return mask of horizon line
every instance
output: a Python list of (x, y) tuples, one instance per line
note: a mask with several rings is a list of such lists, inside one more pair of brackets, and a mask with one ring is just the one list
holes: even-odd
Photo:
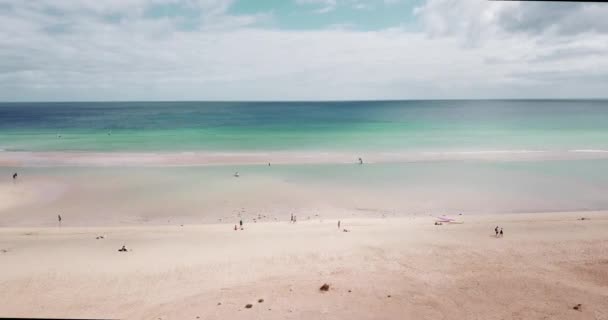
[(117, 103), (140, 102), (152, 103), (181, 102), (224, 103), (304, 103), (359, 102), (395, 102), (418, 101), (574, 101), (578, 100), (599, 101), (608, 100), (608, 97), (594, 97), (592, 98), (457, 98), (427, 99), (423, 98), (417, 99), (347, 99), (341, 100), (337, 99), (317, 100), (45, 100), (26, 100), (0, 101), (0, 104), (38, 103)]

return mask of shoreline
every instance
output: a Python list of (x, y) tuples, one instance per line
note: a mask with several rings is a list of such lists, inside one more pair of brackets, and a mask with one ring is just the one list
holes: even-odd
[(267, 165), (268, 163), (277, 165), (322, 164), (357, 164), (360, 156), (366, 164), (433, 162), (450, 161), (531, 161), (588, 160), (603, 160), (608, 159), (608, 150), (598, 150), (577, 149), (560, 151), (530, 150), (500, 150), (456, 151), (436, 152), (432, 151), (404, 152), (363, 151), (359, 153), (351, 152), (295, 151), (222, 152), (209, 151), (175, 152), (56, 152), (52, 151), (46, 152), (0, 151), (0, 167), (136, 167), (222, 166), (237, 165)]

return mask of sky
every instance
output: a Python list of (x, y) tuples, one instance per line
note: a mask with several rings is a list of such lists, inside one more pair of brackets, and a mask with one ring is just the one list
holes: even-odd
[(573, 98), (608, 98), (608, 3), (565, 3), (464, 0), (0, 0), (0, 101), (227, 100), (320, 100)]

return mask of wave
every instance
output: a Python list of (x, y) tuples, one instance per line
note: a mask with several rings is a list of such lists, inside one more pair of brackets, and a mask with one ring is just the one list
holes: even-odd
[(598, 149), (577, 149), (575, 150), (568, 150), (568, 152), (581, 153), (608, 153), (608, 150)]
[(214, 165), (221, 166), (283, 164), (357, 164), (360, 156), (366, 164), (422, 162), (443, 161), (533, 161), (595, 159), (608, 159), (608, 150), (593, 150), (581, 149), (560, 151), (515, 149), (513, 150), (473, 150), (451, 151), (411, 151), (379, 152), (364, 150), (357, 152), (299, 151), (220, 152), (197, 151), (187, 152), (150, 152), (146, 153), (130, 152), (41, 152), (5, 151), (0, 154), (0, 166), (90, 166), (94, 167), (103, 166), (197, 166)]
[(527, 150), (484, 150), (462, 151), (451, 151), (429, 152), (423, 152), (423, 154), (434, 155), (472, 155), (495, 154), (517, 154), (540, 153), (549, 152), (545, 150)]

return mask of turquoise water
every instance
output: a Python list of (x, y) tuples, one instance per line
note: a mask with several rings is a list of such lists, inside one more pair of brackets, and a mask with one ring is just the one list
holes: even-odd
[(385, 101), (363, 102), (244, 102), (240, 103), (196, 102), (122, 102), (82, 103), (0, 103), (0, 149), (7, 151), (265, 151), (321, 150), (356, 151), (362, 150), (389, 151), (565, 150), (576, 149), (597, 149), (608, 150), (608, 100), (523, 100), (519, 101)]
[[(10, 191), (28, 187), (44, 200), (5, 209), (0, 224), (43, 223), (43, 212), (61, 212), (81, 220), (83, 225), (102, 216), (109, 224), (120, 223), (125, 216), (134, 221), (164, 221), (167, 215), (197, 222), (216, 222), (218, 217), (233, 218), (234, 212), (245, 208), (251, 212), (300, 212), (306, 215), (321, 209), (327, 215), (339, 215), (342, 209), (365, 215), (369, 214), (529, 212), (596, 210), (608, 210), (608, 129), (608, 100), (523, 101), (409, 101), (274, 103), (154, 102), (55, 103), (0, 103), (0, 160), (4, 161), (0, 169), (0, 186)], [(88, 168), (85, 162), (65, 167), (50, 165), (38, 167), (38, 161), (11, 161), (12, 151), (149, 152), (222, 151), (250, 152), (279, 151), (295, 152), (324, 151), (366, 152), (365, 157), (375, 152), (407, 152), (494, 151), (555, 151), (561, 155), (531, 158), (503, 157), (405, 157), (398, 163), (371, 161), (365, 165), (339, 163), (309, 164), (238, 165), (228, 162), (221, 166), (165, 166), (163, 160), (155, 167), (113, 165), (106, 168), (103, 157)], [(12, 172), (19, 172), (19, 181), (11, 181)], [(24, 211), (32, 214), (27, 220), (21, 215)], [(233, 178), (234, 171), (240, 172), (241, 178)], [(571, 150), (585, 150), (594, 152), (575, 152)]]

